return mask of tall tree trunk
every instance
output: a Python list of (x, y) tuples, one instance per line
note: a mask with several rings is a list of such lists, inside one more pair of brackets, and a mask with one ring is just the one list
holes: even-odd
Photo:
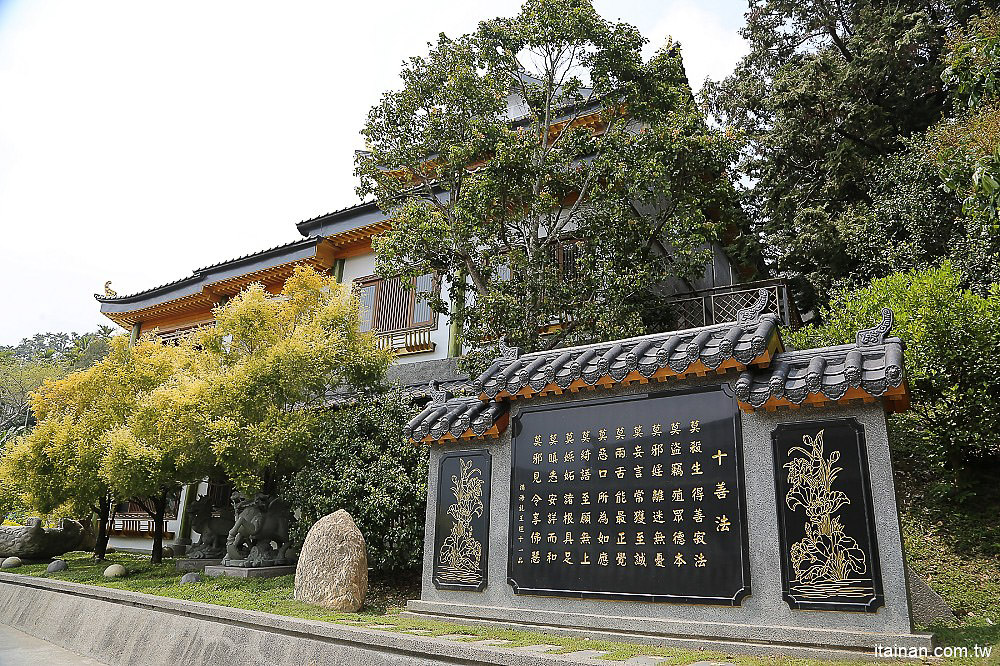
[(105, 560), (109, 537), (109, 525), (111, 517), (112, 501), (110, 497), (106, 495), (100, 498), (97, 509), (98, 519), (98, 530), (95, 548), (94, 558), (99, 561)]
[(153, 517), (154, 521), (153, 540), (151, 556), (151, 563), (158, 564), (162, 562), (162, 556), (164, 525), (164, 520), (167, 502), (167, 494), (164, 490), (160, 495), (152, 499), (155, 509)]

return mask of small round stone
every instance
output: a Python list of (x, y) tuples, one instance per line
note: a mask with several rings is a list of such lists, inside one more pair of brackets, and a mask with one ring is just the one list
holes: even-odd
[(202, 582), (203, 579), (201, 574), (197, 572), (190, 572), (183, 575), (180, 580), (181, 584), (195, 583)]
[(106, 548), (105, 553), (107, 554), (111, 554), (116, 552), (116, 548), (110, 546)]
[(162, 558), (173, 558), (175, 554), (172, 547), (167, 546), (162, 548)]
[(47, 569), (47, 573), (51, 573), (63, 571), (67, 569), (68, 567), (67, 563), (61, 559), (56, 559), (48, 565)]
[(125, 576), (127, 572), (124, 566), (117, 564), (113, 564), (104, 569), (103, 576), (106, 578), (117, 578)]
[(22, 562), (20, 558), (14, 556), (4, 559), (0, 564), (0, 568), (8, 569), (9, 568), (16, 568), (21, 566)]

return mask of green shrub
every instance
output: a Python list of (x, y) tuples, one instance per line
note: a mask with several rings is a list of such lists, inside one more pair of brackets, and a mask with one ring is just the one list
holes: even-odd
[(369, 566), (380, 574), (418, 571), (421, 565), (426, 501), (427, 449), (410, 443), (403, 437), (402, 429), (414, 411), (397, 390), (383, 394), (363, 397), (358, 406), (329, 413), (304, 468), (292, 475), (285, 494), (298, 518), (292, 537), (297, 544), (303, 541), (310, 526), (322, 517), (342, 508), (350, 513), (366, 540)]
[(893, 445), (917, 471), (932, 480), (942, 469), (954, 470), (995, 463), (1000, 453), (1000, 396), (995, 388), (1000, 371), (1000, 288), (995, 283), (985, 298), (962, 287), (964, 278), (949, 261), (937, 267), (896, 274), (873, 281), (865, 288), (837, 293), (822, 316), (823, 323), (784, 335), (790, 348), (854, 342), (856, 332), (880, 320), (880, 308), (890, 307), (896, 316), (893, 333), (904, 340), (907, 378), (912, 398), (912, 411), (893, 417), (890, 424)]

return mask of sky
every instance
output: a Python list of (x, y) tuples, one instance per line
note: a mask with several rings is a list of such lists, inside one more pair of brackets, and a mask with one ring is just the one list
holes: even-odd
[[(480, 20), (517, 14), (520, 1), (425, 0), (421, 3), (388, 1), (362, 2), (229, 0), (157, 2), (129, 0), (0, 0), (0, 286), (0, 345), (15, 344), (22, 338), (43, 331), (85, 332), (107, 323), (93, 297), (108, 279), (119, 294), (134, 293), (189, 275), (194, 269), (300, 238), (294, 223), (356, 203), (353, 153), (364, 145), (359, 133), (368, 111), (383, 91), (398, 87), (402, 59), (423, 52), (440, 31), (453, 36), (473, 30)], [(649, 39), (648, 56), (670, 36), (681, 43), (688, 76), (696, 90), (705, 77), (725, 77), (748, 48), (737, 32), (744, 22), (745, 0), (594, 0), (603, 17), (630, 22)]]

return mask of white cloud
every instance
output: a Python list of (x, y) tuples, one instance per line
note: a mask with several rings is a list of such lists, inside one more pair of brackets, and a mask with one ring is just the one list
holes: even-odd
[(737, 33), (743, 23), (742, 10), (737, 2), (698, 2), (694, 0), (676, 0), (667, 4), (666, 10), (647, 35), (651, 40), (650, 47), (660, 47), (668, 34), (681, 43), (682, 54), (689, 80), (695, 91), (700, 89), (706, 77), (721, 79), (730, 73), (735, 65), (749, 50), (748, 43)]
[[(480, 19), (517, 12), (518, 0), (482, 4), (451, 0), (363, 3), (237, 1), (142, 3), (127, 0), (8, 2), (0, 5), (0, 282), (0, 344), (9, 344), (40, 330), (91, 330), (104, 321), (92, 296), (109, 278), (120, 293), (131, 293), (188, 275), (194, 268), (298, 238), (293, 222), (354, 202), (352, 160), (366, 112), (382, 91), (396, 85), (401, 60), (420, 51), (441, 31), (454, 34), (472, 30)], [(736, 62), (735, 29), (742, 11), (720, 8), (716, 15), (686, 0), (671, 2), (630, 1), (596, 3), (605, 16), (633, 22), (659, 46), (667, 32), (682, 40), (690, 78), (694, 84)]]

